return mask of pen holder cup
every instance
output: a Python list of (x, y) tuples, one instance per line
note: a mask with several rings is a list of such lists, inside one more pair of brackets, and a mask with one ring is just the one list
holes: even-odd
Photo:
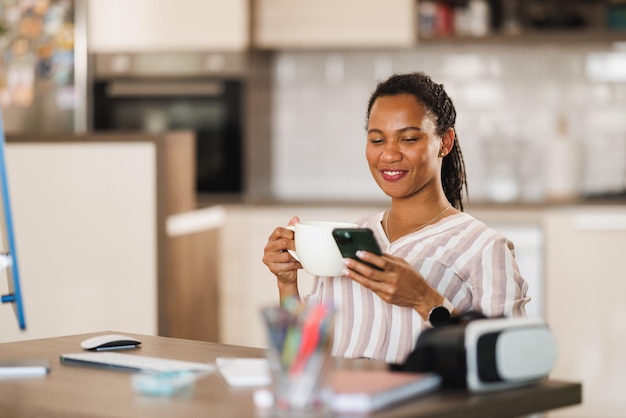
[(272, 387), (274, 402), (274, 410), (277, 416), (300, 416), (312, 413), (317, 415), (328, 411), (332, 394), (327, 384), (327, 371), (331, 363), (331, 353), (333, 330), (333, 310), (329, 306), (320, 304), (305, 305), (284, 303), (282, 307), (262, 308), (262, 315), (266, 326), (268, 341), (267, 357), (269, 361), (272, 378)]

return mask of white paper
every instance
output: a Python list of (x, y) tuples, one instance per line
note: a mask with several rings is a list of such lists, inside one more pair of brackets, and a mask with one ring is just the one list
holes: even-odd
[(260, 358), (239, 358), (217, 357), (216, 362), (217, 368), (222, 376), (230, 386), (244, 387), (257, 386), (264, 386), (271, 383), (271, 377), (268, 359)]

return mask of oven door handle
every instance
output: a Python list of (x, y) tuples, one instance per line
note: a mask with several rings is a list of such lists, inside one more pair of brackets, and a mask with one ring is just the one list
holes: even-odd
[(200, 97), (218, 97), (223, 95), (225, 88), (223, 83), (216, 81), (202, 82), (198, 81), (113, 81), (107, 86), (107, 95), (110, 97), (172, 97), (177, 96)]

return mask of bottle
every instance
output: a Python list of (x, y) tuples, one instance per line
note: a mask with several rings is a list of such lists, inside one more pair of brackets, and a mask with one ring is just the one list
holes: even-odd
[(436, 5), (433, 1), (420, 1), (418, 5), (418, 28), (419, 36), (423, 38), (432, 38), (435, 33)]
[(435, 20), (435, 24), (434, 31), (436, 37), (446, 37), (452, 35), (454, 26), (454, 15), (452, 6), (447, 3), (441, 2), (436, 4)]
[(502, 0), (501, 9), (501, 31), (504, 35), (515, 36), (520, 35), (522, 31), (522, 25), (520, 21), (520, 12), (518, 2), (518, 0)]
[(489, 35), (490, 19), (491, 21), (489, 5), (486, 0), (470, 0), (468, 4), (469, 16), (469, 26), (471, 35), (477, 37), (483, 37)]
[(470, 21), (471, 23), (471, 17), (467, 5), (460, 5), (454, 8), (454, 32), (455, 36), (462, 37), (470, 36), (471, 32)]
[(580, 176), (578, 168), (579, 154), (576, 141), (569, 134), (567, 119), (563, 115), (559, 115), (556, 122), (555, 133), (549, 142), (545, 161), (546, 167), (546, 193), (548, 200), (557, 202), (566, 201), (570, 201), (578, 197), (579, 191)]

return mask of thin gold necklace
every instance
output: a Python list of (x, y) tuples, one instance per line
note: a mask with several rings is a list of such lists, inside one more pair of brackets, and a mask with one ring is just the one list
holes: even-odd
[[(436, 221), (444, 215), (452, 206), (450, 203), (445, 209), (436, 216), (429, 221), (421, 225), (405, 234), (403, 235), (405, 236), (411, 234), (416, 231), (429, 225)], [(385, 212), (384, 225), (385, 223), (385, 231), (387, 234), (388, 239), (390, 234), (388, 225), (389, 215), (391, 209), (389, 209), (389, 210)]]

